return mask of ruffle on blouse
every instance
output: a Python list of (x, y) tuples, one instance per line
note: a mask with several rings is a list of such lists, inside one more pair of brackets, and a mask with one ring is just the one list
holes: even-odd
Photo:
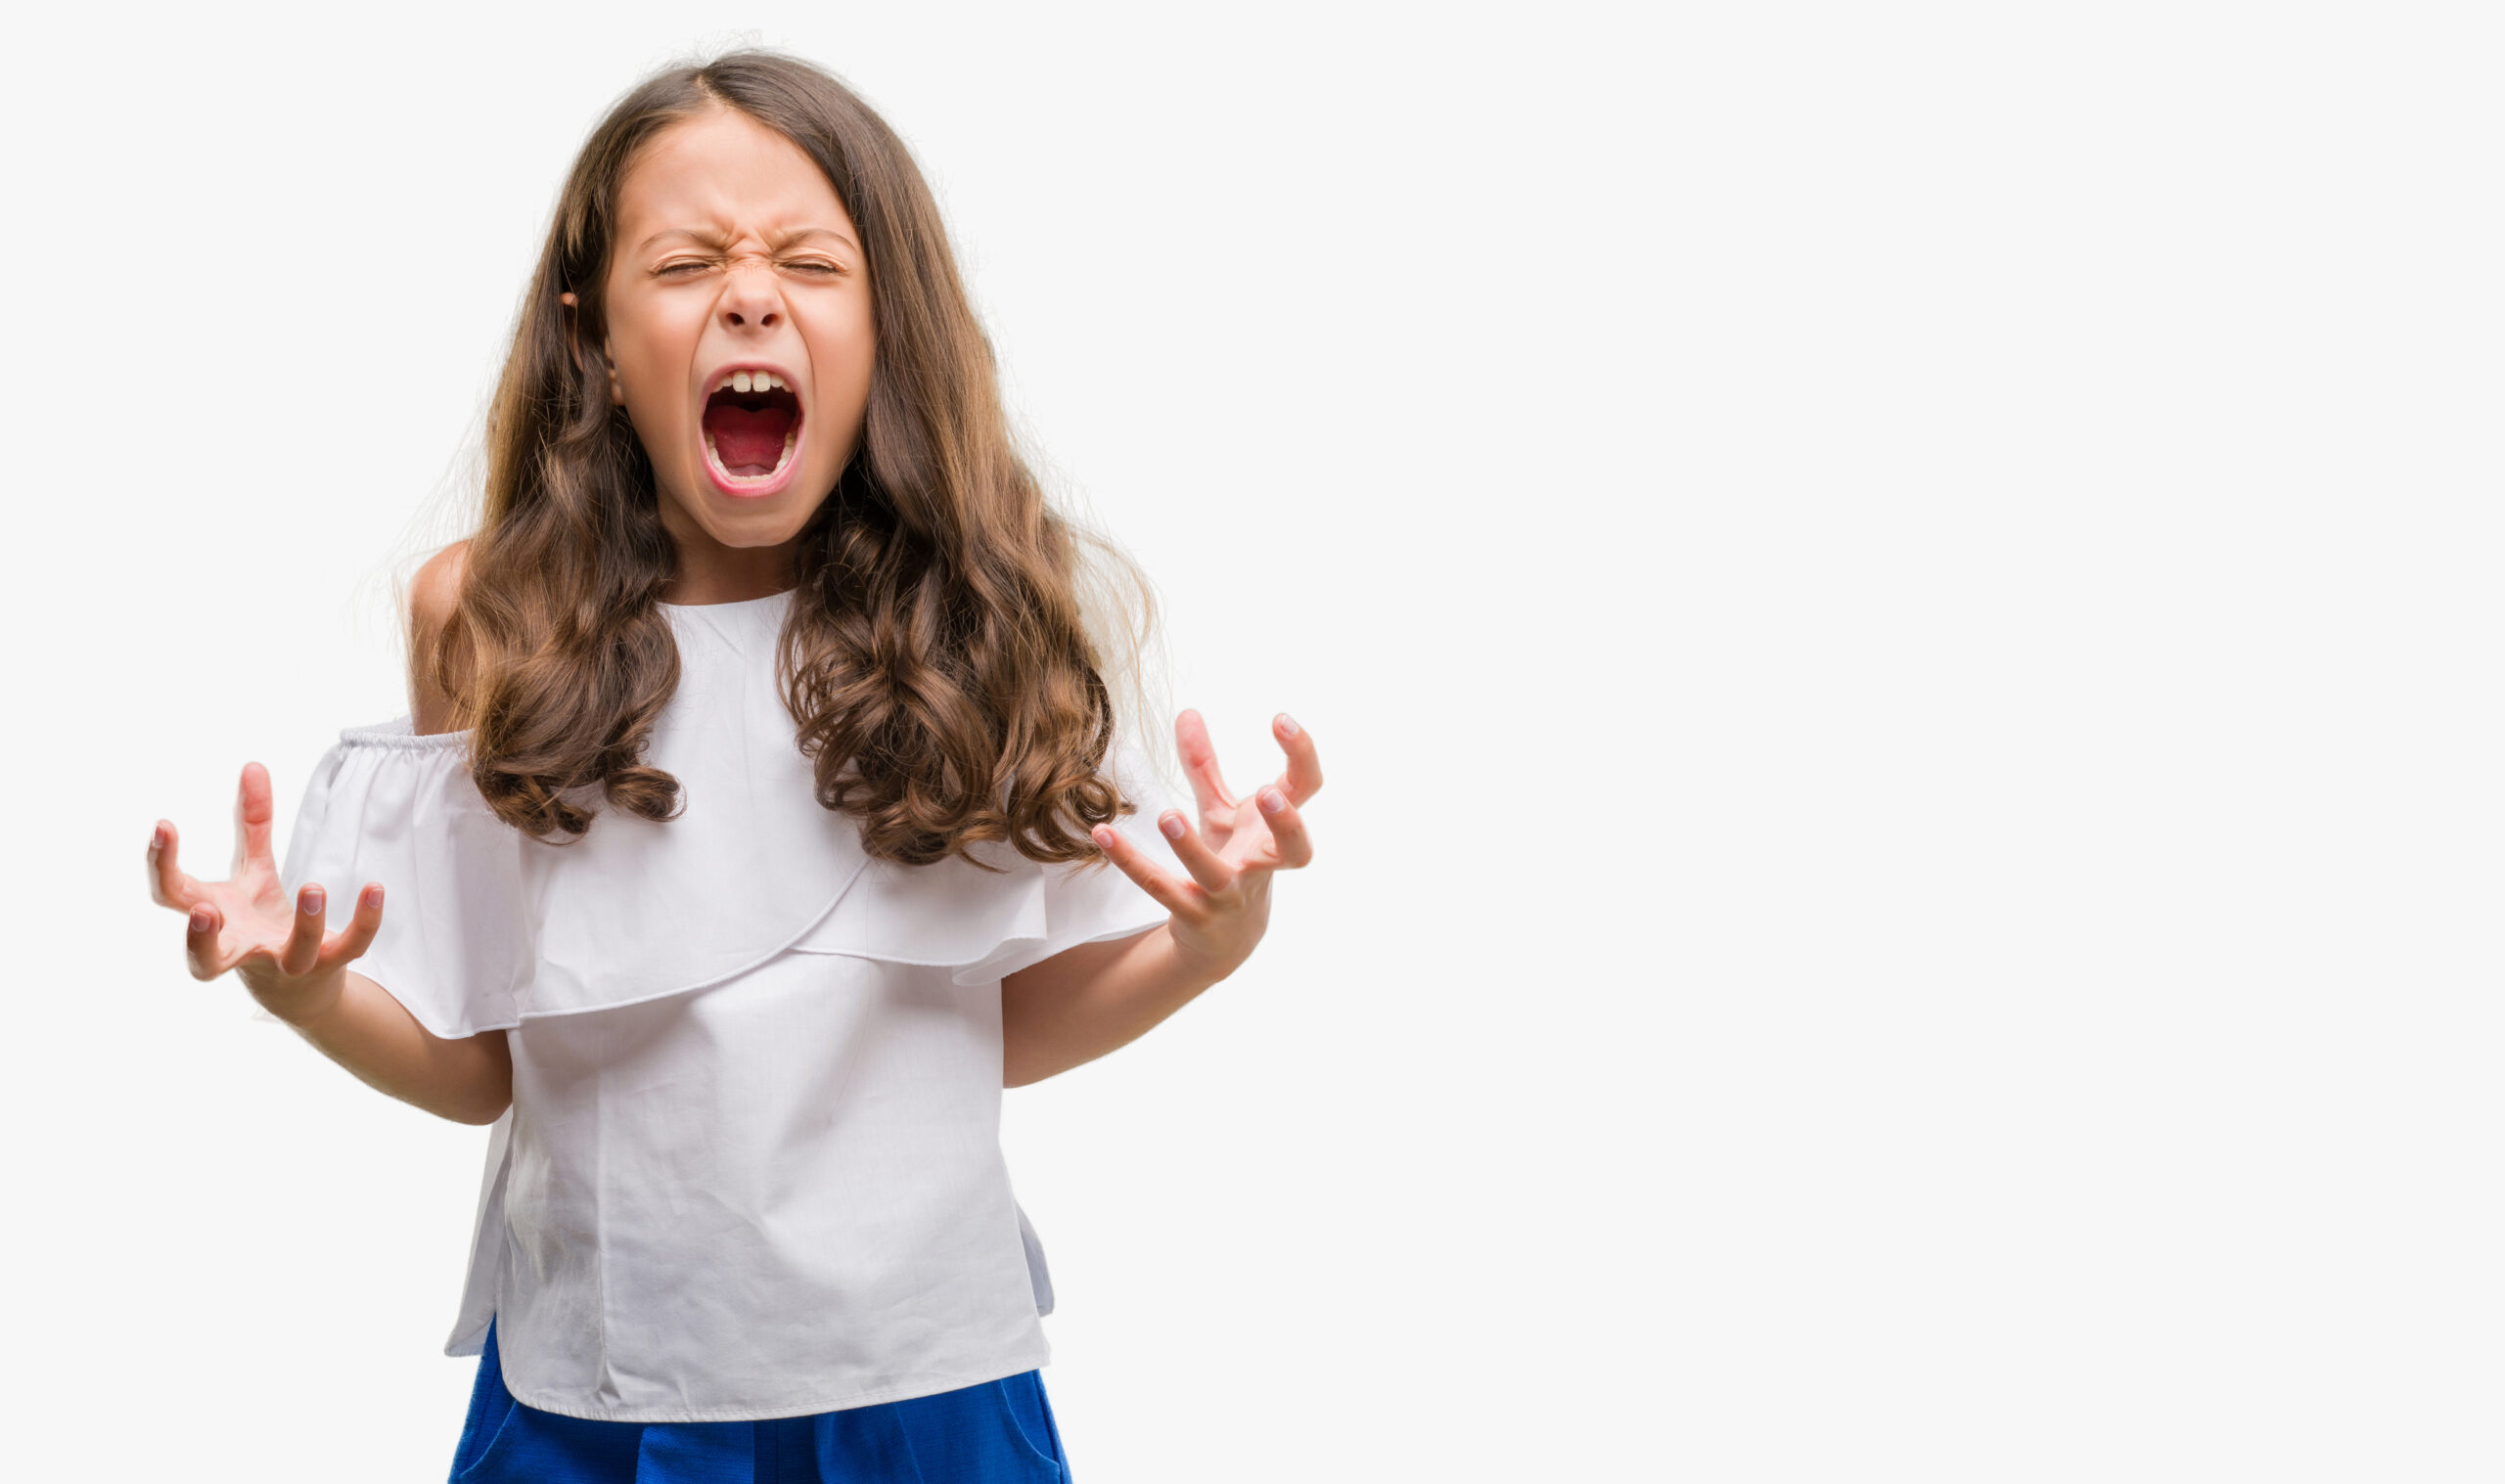
[[(721, 983), (789, 950), (945, 967), (961, 986), (996, 980), (1076, 944), (1130, 935), (1164, 922), (1167, 911), (1114, 866), (1035, 864), (996, 841), (974, 846), (1000, 875), (955, 858), (916, 868), (869, 858), (853, 822), (815, 803), (809, 764), (788, 741), (783, 748), (744, 746), (728, 726), (656, 742), (653, 758), (688, 790), (685, 812), (659, 824), (605, 807), (579, 841), (559, 847), (528, 837), (492, 814), (469, 775), (468, 731), (417, 737), (408, 717), (343, 730), (313, 772), (281, 871), (287, 893), (318, 881), (344, 902), (369, 879), (385, 886), (384, 923), (354, 968), (391, 992), (431, 1033), (448, 1040), (518, 1025), (527, 1018), (623, 1006)], [(1171, 858), (1155, 822), (1168, 798), (1137, 750), (1124, 745), (1108, 770), (1139, 810), (1116, 824), (1155, 859)]]
[[(995, 875), (956, 857), (917, 868), (875, 859), (825, 916), (790, 945), (793, 950), (950, 968), (954, 983), (971, 986), (999, 979), (1079, 943), (1128, 936), (1165, 922), (1167, 911), (1113, 864), (1040, 867), (1000, 842), (978, 842), (973, 852), (1006, 874)], [(1180, 871), (1155, 822), (1167, 802), (1142, 757), (1127, 746), (1115, 752), (1109, 773), (1138, 810), (1114, 824), (1152, 858)]]
[(520, 1008), (530, 990), (536, 937), (521, 833), (490, 812), (468, 775), (467, 732), (419, 737), (406, 716), (380, 725), (345, 728), (312, 772), (283, 861), (281, 880), (289, 898), (309, 881), (324, 885), (335, 901), (347, 905), (368, 880), (384, 886), (383, 923), (354, 969), (387, 988), (430, 1032), (453, 1039), (520, 1023)]
[[(417, 737), (409, 717), (344, 730), (312, 772), (281, 873), (287, 891), (317, 880), (345, 902), (369, 879), (386, 887), (383, 927), (355, 968), (389, 991), (433, 1035), (457, 1039), (536, 1017), (612, 1008), (716, 985), (792, 949), (949, 967), (960, 985), (999, 978), (1073, 945), (1146, 930), (1165, 921), (1166, 911), (1112, 864), (1041, 865), (995, 841), (975, 846), (1007, 872), (995, 876), (957, 858), (919, 868), (870, 859), (853, 821), (815, 802), (813, 770), (772, 678), (781, 604), (671, 608), (682, 659), (680, 687), (656, 722), (648, 759), (683, 786), (680, 817), (654, 823), (603, 804), (586, 835), (562, 846), (531, 838), (493, 816), (469, 775), (469, 731)], [(1154, 821), (1172, 801), (1143, 755), (1125, 742), (1109, 759), (1109, 774), (1140, 809), (1116, 825), (1161, 861), (1172, 861)]]

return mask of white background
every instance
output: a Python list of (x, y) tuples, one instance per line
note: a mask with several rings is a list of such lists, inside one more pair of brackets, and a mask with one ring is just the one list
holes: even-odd
[(1061, 1288), (1048, 1380), (1077, 1479), (2458, 1480), (2505, 1471), (2500, 1102), (2500, 234), (2499, 37), (2472, 5), (870, 7), (53, 10), (12, 38), (6, 148), (9, 903), (13, 1468), (29, 1477), (442, 1478), (476, 1363), (444, 1359), (484, 1136), (379, 1097), (181, 962), (181, 922), (143, 892), (148, 829), (174, 820), (194, 870), (222, 875), (240, 765), (272, 769), (286, 827), (322, 748), (405, 707), (388, 582), (432, 547), (563, 170), (599, 112), (651, 65), (753, 33), (843, 73), (907, 137), (939, 190), (1022, 419), (1065, 488), (1149, 566), (1167, 605), (1175, 700), (1204, 710), (1239, 787), (1274, 772), (1273, 710), (1307, 723), (1325, 760), (1314, 867), (1281, 881), (1272, 937), (1247, 968), (1131, 1049), (1010, 1098), (1005, 1141)]

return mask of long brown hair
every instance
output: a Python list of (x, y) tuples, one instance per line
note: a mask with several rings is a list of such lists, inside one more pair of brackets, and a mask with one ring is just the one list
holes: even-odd
[[(472, 731), (472, 774), (496, 814), (532, 836), (562, 844), (591, 828), (593, 796), (656, 822), (683, 808), (676, 779), (643, 761), (654, 725), (680, 679), (676, 644), (659, 601), (675, 563), (653, 469), (629, 422), (607, 396), (603, 300), (620, 185), (639, 150), (667, 125), (716, 107), (733, 108), (790, 139), (819, 164), (861, 233), (872, 295), (877, 353), (860, 446), (797, 543), (797, 586), (778, 649), (777, 675), (824, 807), (853, 816), (871, 856), (919, 866), (997, 840), (1041, 863), (1099, 858), (1087, 829), (1134, 809), (1099, 770), (1116, 735), (1116, 712), (1081, 594), (1087, 554), (1108, 556), (1128, 576), (1137, 637), (1154, 621), (1150, 589), (1115, 549), (1053, 510), (1010, 435), (991, 347), (969, 303), (934, 197), (903, 143), (854, 92), (810, 63), (752, 49), (656, 73), (624, 95), (587, 139), (565, 184), (487, 418), (485, 495), (480, 527), (468, 543), (456, 609), (424, 662)], [(570, 340), (559, 294), (579, 299)]]

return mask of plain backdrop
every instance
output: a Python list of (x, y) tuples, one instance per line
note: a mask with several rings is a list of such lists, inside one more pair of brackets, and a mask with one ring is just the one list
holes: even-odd
[(1047, 1384), (1085, 1484), (1278, 1479), (2473, 1480), (2505, 1472), (2500, 1094), (2500, 33), (2476, 5), (532, 6), (57, 8), (12, 21), (6, 122), (7, 925), (11, 1470), (23, 1478), (441, 1479), (476, 1362), (445, 1359), (485, 1136), (379, 1097), (181, 961), (181, 922), (144, 892), (148, 830), (173, 820), (195, 872), (222, 876), (240, 766), (272, 770), (284, 841), (311, 765), (341, 729), (406, 709), (390, 581), (435, 544), (564, 168), (603, 109), (651, 66), (747, 39), (789, 48), (844, 75), (906, 136), (938, 191), (1017, 410), (1062, 497), (1118, 536), (1160, 584), (1176, 703), (1204, 711), (1239, 788), (1276, 772), (1272, 711), (1305, 722), (1325, 763), (1313, 867), (1280, 881), (1271, 937), (1247, 967), (1130, 1049), (1008, 1098), (1003, 1140), (1060, 1286)]

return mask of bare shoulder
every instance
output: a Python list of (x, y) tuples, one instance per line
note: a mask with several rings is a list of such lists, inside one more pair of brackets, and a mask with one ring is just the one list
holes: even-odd
[(441, 673), (437, 645), (457, 607), (468, 547), (466, 538), (449, 544), (423, 563), (410, 584), (409, 644), (411, 712), (415, 731), (422, 736), (453, 731), (455, 677)]

